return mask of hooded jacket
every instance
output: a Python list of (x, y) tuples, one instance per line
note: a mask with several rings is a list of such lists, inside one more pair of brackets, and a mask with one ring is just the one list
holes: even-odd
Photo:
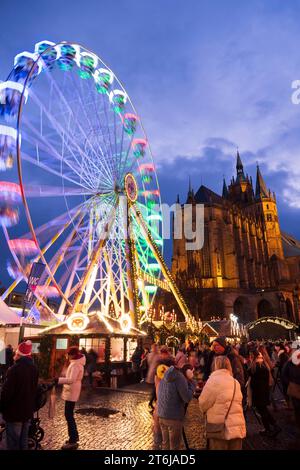
[[(220, 369), (211, 373), (209, 378), (204, 387), (199, 399), (199, 405), (202, 412), (207, 414), (207, 422), (212, 423), (225, 423), (225, 440), (229, 440), (237, 438), (244, 438), (246, 435), (246, 428), (242, 405), (242, 395), (240, 386), (238, 381), (232, 377), (229, 371), (225, 369)], [(230, 405), (233, 396), (234, 386), (234, 381), (236, 384), (235, 395), (228, 415), (225, 422), (225, 417)]]
[(180, 371), (173, 366), (171, 366), (165, 373), (163, 379), (160, 381), (158, 389), (158, 398), (157, 402), (158, 416), (161, 418), (173, 420), (183, 420), (185, 413), (185, 406), (192, 398), (195, 388), (195, 384), (188, 381)]
[(66, 377), (60, 377), (57, 384), (63, 384), (62, 399), (66, 401), (70, 401), (74, 402), (78, 401), (80, 395), (82, 379), (84, 374), (84, 368), (86, 361), (85, 355), (80, 355), (78, 358), (71, 360), (66, 373)]

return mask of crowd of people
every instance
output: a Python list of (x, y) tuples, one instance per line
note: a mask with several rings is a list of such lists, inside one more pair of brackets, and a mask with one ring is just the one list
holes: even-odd
[[(190, 342), (181, 345), (174, 353), (165, 345), (152, 344), (150, 349), (139, 344), (132, 355), (132, 372), (136, 381), (147, 383), (151, 391), (149, 401), (149, 411), (152, 415), (153, 425), (154, 448), (165, 450), (180, 450), (183, 438), (187, 444), (184, 429), (185, 417), (188, 405), (193, 398), (197, 398), (200, 410), (205, 418), (208, 450), (240, 450), (247, 431), (245, 412), (251, 406), (264, 427), (260, 434), (271, 439), (275, 438), (281, 431), (270, 405), (276, 410), (277, 402), (274, 397), (279, 389), (287, 407), (293, 407), (297, 427), (300, 434), (300, 350), (298, 341), (290, 342), (283, 341), (273, 342), (267, 341), (243, 342), (229, 345), (224, 337), (218, 337), (210, 344), (194, 344)], [(32, 345), (30, 341), (20, 343), (15, 353), (9, 345), (6, 350), (7, 362), (3, 371), (4, 378), (0, 398), (0, 412), (5, 423), (7, 448), (13, 450), (28, 448), (28, 430), (35, 410), (39, 384), (38, 371), (32, 358)], [(50, 388), (62, 385), (62, 398), (65, 403), (65, 415), (69, 439), (63, 444), (62, 449), (74, 449), (78, 447), (79, 435), (74, 415), (75, 406), (80, 396), (83, 377), (87, 374), (90, 385), (96, 369), (97, 353), (92, 351), (86, 352), (73, 345), (67, 352), (68, 362), (62, 374), (51, 381)]]
[(152, 391), (149, 403), (149, 410), (153, 415), (154, 447), (166, 450), (176, 450), (180, 448), (185, 412), (188, 404), (193, 397), (198, 397), (200, 410), (206, 416), (206, 435), (209, 449), (214, 450), (220, 449), (237, 450), (242, 448), (242, 441), (246, 435), (245, 411), (251, 407), (262, 424), (261, 435), (273, 439), (282, 431), (268, 405), (272, 404), (275, 411), (277, 406), (275, 396), (280, 391), (286, 407), (293, 407), (296, 424), (300, 432), (300, 355), (299, 342), (277, 341), (257, 341), (228, 344), (225, 337), (218, 337), (210, 344), (195, 344), (191, 342), (181, 345), (176, 354), (172, 355), (168, 347), (153, 344), (150, 350), (137, 348), (134, 355), (135, 369), (150, 386)]

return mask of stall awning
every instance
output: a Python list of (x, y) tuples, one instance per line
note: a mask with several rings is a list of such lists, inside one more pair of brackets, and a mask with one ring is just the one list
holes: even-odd
[(45, 329), (41, 334), (61, 335), (63, 336), (73, 334), (80, 334), (86, 336), (95, 334), (106, 335), (111, 335), (134, 336), (145, 335), (145, 333), (137, 329), (138, 328), (131, 327), (128, 331), (124, 332), (120, 326), (119, 321), (115, 319), (108, 316), (102, 316), (95, 312), (94, 312), (87, 315), (88, 323), (86, 327), (81, 331), (75, 331), (70, 330), (67, 320), (57, 325), (52, 326)]
[(20, 324), (21, 319), (20, 318), (13, 310), (9, 308), (5, 302), (0, 298), (0, 325), (15, 324)]

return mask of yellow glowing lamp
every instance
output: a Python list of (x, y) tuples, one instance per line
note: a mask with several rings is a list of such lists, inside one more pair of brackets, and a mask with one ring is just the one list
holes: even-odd
[(119, 321), (122, 332), (126, 334), (129, 333), (130, 330), (132, 326), (132, 321), (130, 315), (127, 313), (125, 313), (120, 316)]
[(89, 323), (89, 319), (87, 315), (79, 312), (80, 313), (74, 313), (68, 318), (67, 323), (68, 329), (73, 332), (80, 332), (85, 330)]

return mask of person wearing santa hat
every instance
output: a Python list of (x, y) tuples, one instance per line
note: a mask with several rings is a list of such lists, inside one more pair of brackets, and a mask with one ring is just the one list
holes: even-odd
[(38, 371), (32, 360), (32, 342), (28, 340), (19, 344), (14, 357), (15, 363), (8, 370), (2, 389), (0, 399), (0, 411), (6, 424), (6, 438), (8, 450), (26, 450), (28, 447), (28, 433), (30, 421), (33, 416), (38, 383)]

